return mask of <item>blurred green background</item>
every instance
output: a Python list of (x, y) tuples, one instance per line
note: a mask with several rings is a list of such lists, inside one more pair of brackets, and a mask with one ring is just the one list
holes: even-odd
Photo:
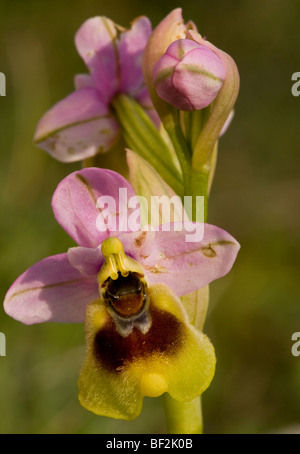
[[(45, 111), (73, 90), (73, 76), (86, 70), (76, 51), (73, 40), (74, 34), (85, 19), (97, 15), (106, 15), (125, 27), (136, 15), (148, 15), (154, 27), (174, 7), (182, 6), (185, 20), (193, 19), (202, 35), (234, 57), (240, 70), (241, 86), (234, 120), (226, 135), (221, 139), (218, 165), (210, 203), (209, 222), (226, 229), (240, 241), (242, 247), (232, 273), (211, 285), (211, 302), (205, 330), (215, 345), (218, 361), (215, 379), (203, 396), (205, 433), (300, 433), (300, 359), (291, 355), (292, 334), (300, 330), (300, 247), (299, 228), (300, 184), (299, 177), (300, 155), (299, 150), (300, 99), (291, 95), (291, 75), (300, 69), (299, 44), (300, 3), (296, 0), (193, 0), (186, 2), (155, 0), (145, 4), (135, 0), (87, 0), (83, 2), (22, 0), (0, 0), (0, 71), (6, 74), (8, 96), (0, 98), (0, 172), (1, 202), (0, 239), (0, 300), (4, 299), (5, 293), (14, 280), (31, 265), (47, 256), (65, 251), (74, 243), (55, 222), (50, 205), (52, 193), (61, 179), (78, 168), (78, 164), (67, 165), (58, 163), (33, 145), (32, 139), (37, 122)], [(146, 399), (142, 415), (131, 423), (98, 417), (81, 408), (77, 400), (77, 378), (84, 351), (83, 326), (49, 324), (27, 327), (9, 318), (0, 307), (0, 331), (6, 334), (7, 357), (0, 357), (0, 433), (67, 433), (105, 433), (112, 434), (135, 433), (164, 433), (165, 426), (160, 399)], [(120, 149), (104, 157), (103, 166), (115, 167), (124, 152)]]

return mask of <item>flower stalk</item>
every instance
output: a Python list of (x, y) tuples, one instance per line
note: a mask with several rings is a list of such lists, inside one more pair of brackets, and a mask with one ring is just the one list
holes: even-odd
[(203, 434), (203, 420), (201, 404), (201, 398), (199, 397), (189, 402), (180, 402), (174, 399), (170, 395), (166, 394), (164, 396), (164, 408), (167, 426), (168, 434)]

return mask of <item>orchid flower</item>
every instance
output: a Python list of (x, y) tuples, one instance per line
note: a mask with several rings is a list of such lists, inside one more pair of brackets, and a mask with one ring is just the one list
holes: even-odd
[[(215, 367), (214, 348), (207, 337), (190, 324), (180, 297), (198, 289), (229, 272), (238, 253), (239, 245), (235, 239), (222, 229), (208, 224), (204, 224), (204, 236), (201, 242), (186, 242), (184, 229), (178, 229), (178, 223), (170, 224), (168, 229), (140, 229), (138, 208), (128, 204), (128, 200), (135, 200), (136, 195), (130, 184), (120, 175), (110, 170), (95, 168), (87, 168), (73, 173), (65, 178), (58, 186), (53, 196), (52, 207), (56, 220), (78, 245), (61, 254), (49, 257), (32, 266), (16, 280), (6, 294), (4, 305), (6, 313), (22, 323), (29, 324), (46, 322), (85, 323), (86, 335), (86, 354), (79, 380), (79, 398), (82, 405), (97, 414), (118, 418), (133, 419), (140, 413), (144, 396), (156, 397), (166, 392), (179, 401), (189, 401), (204, 392), (213, 378)], [(114, 209), (109, 211), (102, 203), (115, 200)], [(109, 229), (115, 222), (107, 222), (108, 213), (118, 225), (116, 230)], [(121, 187), (127, 194), (127, 200), (119, 198)], [(136, 229), (129, 228), (132, 218), (136, 219)]]
[(34, 139), (36, 145), (60, 161), (65, 162), (71, 162), (78, 161), (92, 157), (99, 153), (108, 151), (112, 147), (118, 136), (119, 130), (119, 125), (116, 117), (111, 110), (111, 101), (118, 95), (122, 93), (134, 98), (156, 121), (156, 115), (144, 83), (141, 65), (143, 51), (151, 32), (151, 23), (147, 17), (139, 17), (133, 22), (130, 30), (125, 30), (104, 16), (87, 19), (76, 33), (75, 42), (77, 50), (89, 70), (89, 74), (80, 74), (75, 77), (75, 91), (59, 102), (44, 115), (37, 126)]

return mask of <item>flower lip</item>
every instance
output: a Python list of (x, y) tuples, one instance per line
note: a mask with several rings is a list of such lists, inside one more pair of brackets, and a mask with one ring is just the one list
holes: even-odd
[(203, 393), (209, 385), (213, 377), (215, 369), (215, 356), (214, 349), (208, 338), (190, 325), (186, 314), (179, 299), (167, 286), (161, 285), (149, 286), (149, 315), (151, 319), (151, 325), (145, 332), (136, 324), (124, 337), (104, 303), (94, 302), (87, 309), (86, 323), (87, 349), (79, 380), (79, 400), (84, 407), (97, 414), (130, 420), (135, 418), (141, 413), (143, 397), (158, 397), (167, 391), (175, 400), (188, 401)]

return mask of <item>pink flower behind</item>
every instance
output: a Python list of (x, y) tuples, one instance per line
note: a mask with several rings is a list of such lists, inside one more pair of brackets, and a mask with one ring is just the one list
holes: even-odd
[(107, 17), (94, 17), (86, 21), (76, 33), (75, 42), (77, 50), (89, 70), (89, 74), (80, 74), (75, 77), (75, 86), (76, 90), (49, 110), (38, 123), (34, 139), (37, 146), (46, 151), (55, 158), (63, 162), (72, 162), (82, 160), (93, 156), (100, 152), (106, 152), (112, 147), (118, 136), (119, 130), (119, 124), (110, 107), (113, 98), (119, 94), (124, 93), (138, 101), (147, 111), (151, 112), (152, 105), (143, 78), (141, 65), (143, 52), (151, 32), (151, 24), (148, 18), (140, 17), (133, 22), (130, 30), (123, 30)]

